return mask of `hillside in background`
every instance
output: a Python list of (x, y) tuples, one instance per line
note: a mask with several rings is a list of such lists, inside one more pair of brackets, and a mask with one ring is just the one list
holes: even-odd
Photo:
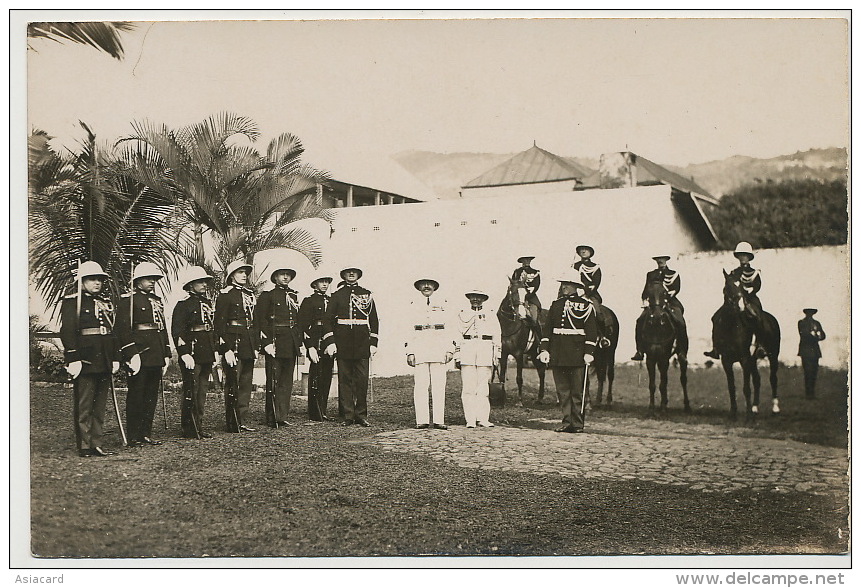
[[(686, 177), (693, 177), (695, 181), (714, 196), (719, 197), (747, 184), (813, 179), (827, 182), (845, 180), (848, 161), (846, 148), (810, 149), (809, 151), (767, 159), (760, 159), (744, 156), (735, 156), (722, 160), (690, 165), (682, 167), (660, 162), (665, 167)], [(403, 167), (431, 188), (442, 199), (458, 198), (461, 186), (509, 158), (515, 154), (469, 153), (444, 154), (432, 152), (411, 150), (396, 154), (392, 157)], [(578, 162), (592, 169), (598, 169), (598, 158), (573, 158)], [(641, 153), (643, 157), (649, 158), (649, 153)]]

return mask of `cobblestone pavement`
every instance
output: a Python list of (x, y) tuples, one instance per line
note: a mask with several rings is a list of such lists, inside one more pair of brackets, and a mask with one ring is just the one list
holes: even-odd
[[(695, 425), (624, 418), (606, 417), (588, 424), (585, 434), (556, 433), (552, 431), (501, 426), (471, 429), (452, 425), (449, 430), (399, 430), (377, 434), (370, 442), (390, 451), (419, 453), (463, 467), (526, 472), (541, 475), (554, 474), (577, 478), (619, 480), (640, 480), (687, 487), (705, 492), (727, 492), (740, 489), (784, 493), (794, 491), (843, 497), (848, 495), (848, 450), (789, 441), (743, 436), (744, 429), (699, 424)], [(560, 422), (536, 419), (548, 424)]]

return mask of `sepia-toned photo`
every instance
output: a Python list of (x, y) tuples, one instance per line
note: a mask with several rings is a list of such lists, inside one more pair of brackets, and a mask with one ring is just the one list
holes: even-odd
[[(842, 584), (851, 565), (850, 476), (849, 12), (507, 12), (75, 11), (11, 11), (11, 46), (19, 45), (21, 112), (11, 131), (13, 268), (27, 271), (27, 290), (13, 306), (11, 464), (29, 475), (12, 483), (12, 565), (20, 582), (63, 582), (52, 569), (113, 567), (334, 568), (370, 567), (585, 568), (593, 582), (624, 568), (664, 568), (659, 585), (759, 583), (790, 585), (780, 568), (808, 569), (810, 583)], [(28, 377), (15, 369), (23, 360), (23, 304), (28, 315)], [(732, 570), (761, 567), (757, 581)], [(696, 568), (721, 568), (713, 578), (698, 577)]]

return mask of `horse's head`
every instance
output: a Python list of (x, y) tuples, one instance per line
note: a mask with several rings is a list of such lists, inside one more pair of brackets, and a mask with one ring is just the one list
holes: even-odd
[(646, 291), (646, 299), (648, 303), (649, 311), (650, 315), (654, 316), (663, 314), (666, 308), (667, 300), (667, 292), (663, 285), (663, 283), (659, 281), (651, 281), (647, 284)]
[(726, 272), (726, 270), (722, 270), (725, 282), (723, 290), (724, 301), (724, 305), (730, 308), (736, 309), (740, 312), (745, 312), (747, 304), (743, 289), (739, 280), (730, 273)]
[(521, 319), (525, 319), (528, 313), (527, 306), (525, 302), (525, 298), (527, 293), (524, 280), (521, 276), (521, 280), (515, 280), (509, 277), (509, 286), (506, 298), (507, 302), (510, 307)]

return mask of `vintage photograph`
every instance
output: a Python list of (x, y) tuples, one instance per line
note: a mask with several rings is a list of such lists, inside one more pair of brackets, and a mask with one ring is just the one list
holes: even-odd
[(834, 569), (851, 567), (849, 446), (850, 290), (849, 202), (850, 92), (850, 12), (507, 12), (75, 11), (12, 11), (12, 45), (20, 44), (25, 121), (13, 125), (10, 141), (22, 155), (12, 193), (13, 222), (27, 237), (11, 255), (27, 267), (27, 293), (12, 310), (20, 324), (27, 304), (29, 371), (13, 400), (30, 419), (13, 422), (12, 462), (30, 471), (11, 507), (22, 521), (11, 546), (22, 567), (255, 567), (464, 567), (699, 568), (744, 567)]

